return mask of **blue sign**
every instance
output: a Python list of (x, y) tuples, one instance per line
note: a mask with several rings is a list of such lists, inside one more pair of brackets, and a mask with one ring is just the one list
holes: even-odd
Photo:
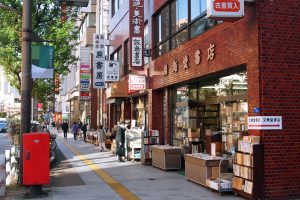
[(261, 111), (261, 109), (257, 107), (254, 107), (253, 110), (254, 113), (260, 113)]

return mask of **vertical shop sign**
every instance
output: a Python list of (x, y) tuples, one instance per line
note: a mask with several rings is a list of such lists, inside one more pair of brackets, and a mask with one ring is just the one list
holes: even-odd
[(93, 45), (94, 49), (93, 53), (94, 57), (93, 62), (94, 60), (93, 76), (93, 88), (97, 89), (101, 89), (105, 88), (105, 44), (104, 34), (102, 34), (94, 33)]
[(222, 19), (226, 21), (226, 17), (227, 19), (234, 18), (240, 18), (244, 16), (244, 0), (208, 0), (207, 7), (207, 14), (208, 18), (215, 18)]
[(91, 97), (90, 92), (90, 80), (91, 76), (90, 65), (90, 48), (88, 47), (80, 47), (80, 100), (82, 101), (86, 101), (90, 100)]
[(105, 61), (105, 81), (108, 82), (115, 82), (119, 81), (119, 61)]
[(144, 35), (144, 0), (129, 0), (129, 7), (130, 27), (130, 43), (131, 41), (130, 47), (130, 51), (131, 67), (137, 67), (136, 69), (142, 70), (143, 69), (143, 65), (144, 43), (143, 39)]

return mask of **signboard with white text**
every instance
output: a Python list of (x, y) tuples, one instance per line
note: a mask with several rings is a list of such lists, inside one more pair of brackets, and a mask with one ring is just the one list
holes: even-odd
[(282, 116), (255, 116), (251, 117), (248, 117), (248, 129), (259, 130), (282, 130)]
[(130, 28), (129, 32), (130, 42), (130, 66), (138, 70), (142, 70), (143, 68), (144, 47), (143, 41), (144, 35), (144, 0), (129, 0), (129, 12)]
[(215, 18), (220, 19), (220, 18), (224, 19), (229, 18), (242, 18), (244, 15), (244, 0), (208, 0), (207, 3), (207, 17), (210, 18)]
[(88, 47), (80, 47), (80, 57), (79, 55), (80, 61), (80, 100), (82, 101), (86, 101), (90, 100), (91, 97), (90, 92), (90, 81), (91, 77), (90, 60), (90, 48)]
[(128, 90), (145, 90), (146, 88), (146, 76), (140, 75), (133, 75), (129, 74), (129, 83), (128, 81), (129, 85)]

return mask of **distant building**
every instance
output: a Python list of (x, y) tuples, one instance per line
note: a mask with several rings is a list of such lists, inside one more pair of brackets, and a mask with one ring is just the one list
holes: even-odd
[(21, 108), (20, 99), (20, 95), (17, 90), (17, 89), (11, 86), (8, 82), (4, 74), (4, 71), (2, 67), (0, 65), (0, 113), (5, 112), (3, 113), (7, 113), (7, 117), (8, 116), (14, 115), (20, 113)]

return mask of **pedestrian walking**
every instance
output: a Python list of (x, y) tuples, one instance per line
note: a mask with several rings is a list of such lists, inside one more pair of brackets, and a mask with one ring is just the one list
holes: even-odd
[(120, 124), (117, 129), (116, 138), (116, 153), (119, 161), (123, 162), (123, 161), (122, 157), (125, 156), (125, 149), (124, 145), (125, 141), (125, 133), (126, 127), (124, 123), (120, 123)]
[(77, 124), (79, 136), (81, 134), (82, 126), (83, 125), (81, 120), (79, 118)]
[(88, 124), (83, 124), (81, 129), (83, 133), (84, 141), (84, 142), (88, 142), (86, 140), (87, 128)]
[(98, 139), (100, 152), (105, 151), (107, 151), (105, 144), (106, 139), (106, 135), (102, 125), (101, 124), (98, 128), (97, 133), (98, 135)]
[(67, 134), (69, 127), (68, 123), (65, 121), (64, 121), (62, 125), (62, 128), (64, 135), (65, 140), (67, 138)]
[(72, 131), (74, 136), (74, 140), (77, 140), (78, 128), (78, 126), (76, 122), (75, 121), (72, 127)]

